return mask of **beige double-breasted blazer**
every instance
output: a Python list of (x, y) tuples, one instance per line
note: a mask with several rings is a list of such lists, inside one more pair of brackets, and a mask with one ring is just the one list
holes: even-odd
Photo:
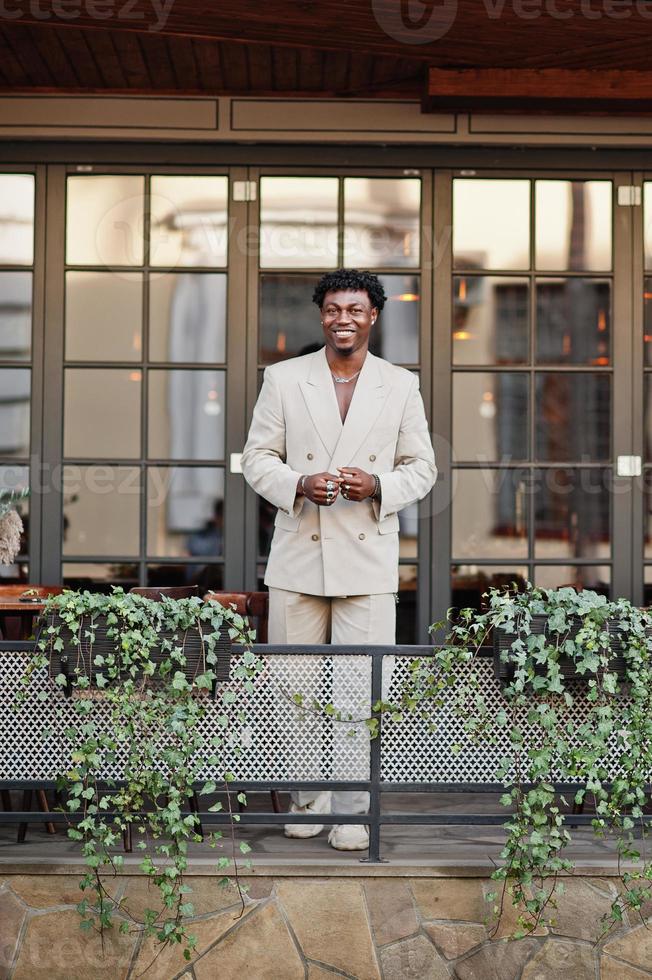
[[(355, 387), (346, 419), (342, 422), (324, 349), (267, 367), (242, 458), (242, 471), (254, 490), (278, 508), (265, 581), (268, 586), (314, 595), (339, 596), (394, 592), (398, 590), (399, 523), (397, 511), (425, 497), (435, 482), (437, 471), (417, 376), (368, 352)], [(349, 502), (339, 494), (333, 505), (319, 507), (303, 496), (295, 496), (300, 475), (326, 471), (336, 474), (338, 467), (355, 466), (380, 476), (382, 501)]]

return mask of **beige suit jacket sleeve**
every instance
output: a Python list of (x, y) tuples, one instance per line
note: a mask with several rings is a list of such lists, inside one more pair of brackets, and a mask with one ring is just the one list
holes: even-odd
[(424, 498), (435, 483), (437, 475), (437, 469), (422, 398), (419, 389), (419, 381), (415, 375), (407, 397), (401, 423), (395, 454), (394, 469), (389, 473), (379, 474), (381, 486), (381, 503), (374, 501), (374, 511), (379, 521)]
[(256, 492), (285, 513), (299, 516), (306, 497), (296, 495), (297, 484), (302, 474), (292, 469), (286, 462), (286, 429), (282, 397), (278, 384), (272, 373), (266, 369), (262, 388), (255, 407), (247, 440), (241, 460), (241, 467), (246, 480)]

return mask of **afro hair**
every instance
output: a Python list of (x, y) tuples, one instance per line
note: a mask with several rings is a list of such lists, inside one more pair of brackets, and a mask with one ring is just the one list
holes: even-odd
[(327, 292), (344, 290), (365, 291), (368, 295), (372, 305), (380, 311), (382, 310), (387, 298), (378, 276), (370, 272), (343, 268), (324, 274), (317, 284), (313, 294), (312, 300), (321, 308)]

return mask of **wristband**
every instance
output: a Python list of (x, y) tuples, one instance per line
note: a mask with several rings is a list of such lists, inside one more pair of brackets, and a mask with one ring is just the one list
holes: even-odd
[(374, 490), (371, 495), (371, 499), (380, 500), (381, 496), (381, 485), (380, 480), (377, 474), (372, 474), (374, 481)]

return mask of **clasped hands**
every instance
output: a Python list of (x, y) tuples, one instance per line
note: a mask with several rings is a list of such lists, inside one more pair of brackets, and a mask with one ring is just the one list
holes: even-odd
[(346, 500), (359, 502), (372, 496), (375, 490), (375, 481), (372, 475), (357, 467), (338, 468), (338, 475), (323, 472), (305, 477), (303, 481), (303, 491), (305, 496), (314, 503), (320, 506), (327, 506), (333, 504), (340, 492)]

